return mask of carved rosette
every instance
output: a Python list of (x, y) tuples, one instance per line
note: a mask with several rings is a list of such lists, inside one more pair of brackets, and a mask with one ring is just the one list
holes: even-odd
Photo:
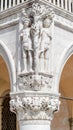
[(59, 110), (59, 106), (60, 102), (59, 103), (59, 98), (55, 96), (27, 96), (29, 97), (25, 96), (17, 96), (17, 95), (13, 97), (10, 102), (10, 107), (11, 111), (16, 113), (18, 118), (18, 120), (27, 120), (25, 121), (30, 120), (52, 120), (53, 116), (53, 113)]

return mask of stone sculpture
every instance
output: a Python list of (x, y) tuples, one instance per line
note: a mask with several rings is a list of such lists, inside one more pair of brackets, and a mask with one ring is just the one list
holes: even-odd
[[(52, 10), (47, 8), (47, 6), (41, 5), (38, 3), (33, 3), (32, 8), (31, 7), (28, 11), (24, 9), (22, 11), (21, 19), (23, 26), (22, 30), (20, 36), (21, 34), (22, 51), (21, 51), (23, 55), (23, 68), (24, 68), (20, 74), (20, 75), (23, 80), (22, 86), (20, 82), (19, 84), (19, 89), (22, 88), (21, 91), (24, 87), (25, 90), (39, 90), (45, 87), (46, 87), (46, 91), (49, 85), (48, 84), (50, 79), (49, 69), (49, 54), (50, 46), (52, 43), (52, 26), (54, 14)], [(48, 79), (48, 83), (46, 83), (46, 79)], [(31, 83), (29, 83), (25, 81), (29, 81)]]
[(25, 12), (25, 10), (23, 10), (23, 19), (22, 17), (23, 29), (21, 34), (22, 40), (22, 45), (23, 59), (24, 69), (22, 73), (27, 73), (28, 71), (31, 72), (33, 71), (32, 66), (33, 62), (32, 51), (33, 53), (32, 44), (31, 35), (30, 37), (31, 33), (30, 20)]

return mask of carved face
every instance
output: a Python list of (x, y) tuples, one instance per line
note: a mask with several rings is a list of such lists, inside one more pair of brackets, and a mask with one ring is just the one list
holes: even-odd
[(32, 25), (31, 29), (33, 34), (36, 35), (39, 33), (39, 28), (38, 24), (32, 24)]
[(22, 12), (25, 16), (26, 14), (26, 12), (24, 8), (23, 7)]
[(50, 26), (52, 22), (52, 20), (47, 18), (47, 19), (44, 20), (43, 25), (45, 28), (51, 27)]
[(24, 23), (24, 27), (28, 27), (30, 23), (30, 21), (29, 20), (25, 20)]

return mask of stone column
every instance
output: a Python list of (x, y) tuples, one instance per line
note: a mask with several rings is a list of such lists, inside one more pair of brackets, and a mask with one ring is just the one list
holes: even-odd
[(51, 121), (53, 117), (54, 112), (55, 112), (59, 110), (59, 97), (60, 96), (51, 94), (47, 93), (49, 94), (45, 93), (47, 94), (35, 93), (26, 93), (28, 94), (24, 93), (20, 93), (15, 94), (11, 94), (11, 98), (12, 98), (10, 102), (10, 107), (11, 111), (15, 112), (17, 116), (17, 118), (19, 122), (19, 124), (20, 130), (38, 130), (36, 129), (41, 130), (50, 130), (50, 127)]
[[(15, 112), (17, 116), (18, 122), (19, 120), (20, 130), (50, 130), (50, 127), (51, 121), (53, 117), (53, 113), (59, 110), (59, 95), (57, 94), (52, 93), (53, 91), (52, 85), (53, 79), (53, 75), (49, 74), (50, 70), (49, 72), (50, 65), (49, 62), (50, 58), (53, 59), (49, 56), (49, 52), (51, 51), (50, 45), (54, 44), (52, 42), (53, 37), (52, 34), (52, 33), (54, 13), (53, 10), (46, 6), (46, 5), (38, 3), (33, 3), (30, 8), (31, 9), (22, 9), (20, 19), (22, 25), (20, 29), (21, 49), (22, 60), (23, 60), (21, 67), (21, 71), (17, 76), (18, 80), (17, 78), (18, 83), (17, 92), (15, 93), (12, 92), (11, 95), (10, 107), (11, 111)], [(24, 56), (25, 53), (25, 58)]]
[[(45, 122), (41, 123), (41, 121), (37, 122), (36, 120), (36, 124), (32, 121), (33, 122), (28, 124), (22, 125), (24, 124), (20, 123), (21, 127), (20, 125), (20, 130), (38, 130), (36, 129), (41, 130), (50, 130), (50, 122), (49, 122), (46, 124)], [(40, 123), (39, 124), (39, 122), (40, 122)]]

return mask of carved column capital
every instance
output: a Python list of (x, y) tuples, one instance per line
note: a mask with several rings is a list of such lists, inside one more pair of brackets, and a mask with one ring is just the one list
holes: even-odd
[(60, 102), (59, 101), (59, 97), (54, 95), (45, 95), (47, 94), (43, 95), (45, 94), (41, 95), (41, 94), (39, 95), (35, 94), (34, 96), (33, 93), (30, 97), (29, 93), (27, 97), (27, 94), (25, 97), (24, 95), (26, 94), (15, 94), (17, 95), (13, 95), (11, 100), (10, 103), (10, 107), (11, 111), (15, 112), (17, 114), (18, 120), (52, 120), (53, 116), (53, 113), (59, 110), (59, 106)]

